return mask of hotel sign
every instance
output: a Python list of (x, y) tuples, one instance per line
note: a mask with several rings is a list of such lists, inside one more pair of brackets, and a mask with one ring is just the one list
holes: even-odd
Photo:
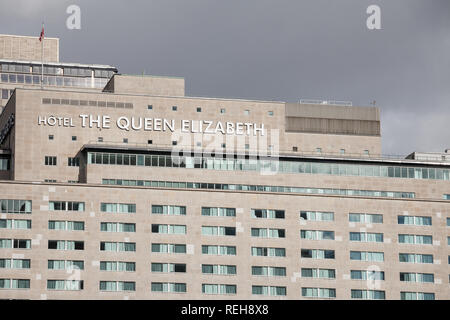
[(73, 117), (43, 116), (38, 116), (38, 125), (47, 126), (72, 127), (76, 127), (76, 122), (83, 128), (90, 128), (109, 129), (114, 126), (121, 130), (130, 131), (168, 131), (173, 132), (176, 130), (189, 133), (221, 134), (228, 135), (259, 135), (264, 136), (265, 132), (264, 124), (260, 124), (244, 122), (228, 122), (205, 120), (179, 120), (160, 118), (134, 117), (121, 116), (116, 119), (112, 119), (107, 115), (100, 115), (80, 114), (76, 121)]

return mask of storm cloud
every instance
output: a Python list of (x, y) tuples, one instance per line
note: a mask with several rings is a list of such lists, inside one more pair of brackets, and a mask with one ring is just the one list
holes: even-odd
[[(294, 102), (300, 99), (347, 100), (356, 105), (367, 106), (374, 101), (381, 110), (383, 151), (387, 154), (407, 154), (413, 151), (442, 151), (450, 146), (448, 125), (450, 118), (450, 1), (446, 0), (369, 0), (238, 0), (219, 1), (207, 0), (137, 0), (125, 1), (103, 0), (90, 1), (40, 0), (0, 0), (0, 33), (40, 36), (41, 21), (45, 21), (46, 36), (60, 38), (60, 61), (116, 65), (121, 73), (185, 76), (187, 95), (198, 96), (238, 98)], [(368, 30), (366, 26), (366, 8), (373, 3), (381, 7), (381, 30)], [(67, 8), (71, 3), (81, 7), (81, 30), (66, 29)]]

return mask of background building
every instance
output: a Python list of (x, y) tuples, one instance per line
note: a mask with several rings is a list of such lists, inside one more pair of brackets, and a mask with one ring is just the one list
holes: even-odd
[[(1, 76), (6, 90), (13, 90), (0, 116), (1, 237), (0, 242), (0, 297), (35, 299), (335, 299), (449, 299), (450, 166), (446, 152), (439, 156), (416, 153), (404, 159), (382, 157), (379, 109), (374, 107), (355, 107), (348, 103), (315, 101), (286, 102), (185, 97), (184, 78), (120, 75), (115, 67), (56, 63), (44, 86), (10, 82), (10, 75), (24, 73), (24, 81), (39, 63), (18, 60), (27, 54), (3, 54)], [(52, 78), (65, 84), (66, 65), (68, 78), (76, 78), (80, 86), (51, 85)], [(15, 44), (15, 37), (4, 36), (3, 41)], [(58, 57), (58, 52), (48, 52), (49, 56)], [(26, 65), (16, 72), (17, 65)]]

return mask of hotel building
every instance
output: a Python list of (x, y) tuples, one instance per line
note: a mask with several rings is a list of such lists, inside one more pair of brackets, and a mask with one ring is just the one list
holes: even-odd
[(40, 43), (37, 38), (2, 35), (0, 39), (0, 84), (2, 112), (0, 116), (0, 299), (449, 299), (450, 249), (450, 153), (413, 153), (406, 157), (382, 157), (379, 108), (353, 106), (349, 103), (314, 101), (294, 103), (185, 96), (184, 78), (122, 75), (113, 66), (59, 63), (59, 39), (45, 38), (44, 81), (41, 85)]

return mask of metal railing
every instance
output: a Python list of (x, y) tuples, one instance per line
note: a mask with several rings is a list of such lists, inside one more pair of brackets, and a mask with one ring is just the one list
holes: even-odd
[(312, 104), (327, 105), (346, 106), (352, 106), (352, 102), (350, 101), (345, 101), (331, 100), (327, 100), (309, 99), (300, 99), (299, 102), (301, 104)]

